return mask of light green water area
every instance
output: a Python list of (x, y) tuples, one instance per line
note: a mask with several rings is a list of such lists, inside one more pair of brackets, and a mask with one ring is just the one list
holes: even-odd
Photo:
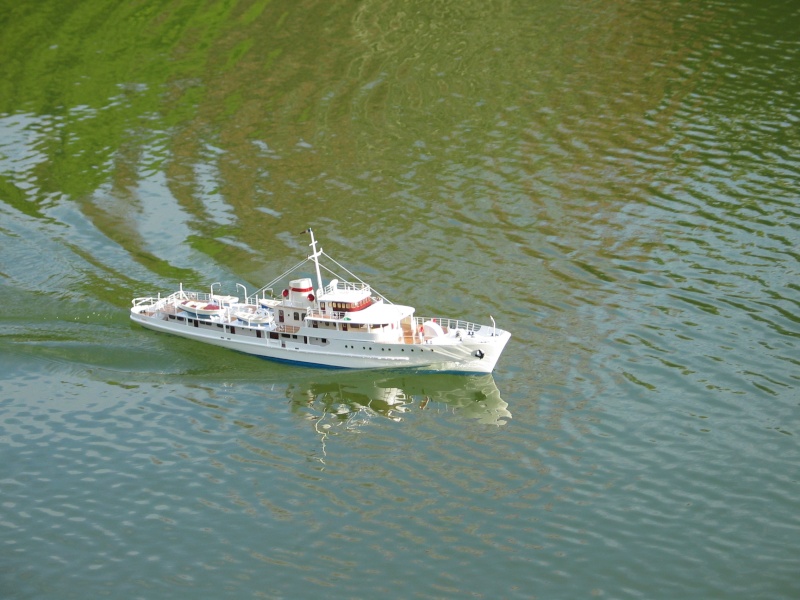
[[(800, 590), (800, 4), (786, 0), (403, 0), (54, 1), (2, 2), (0, 52), (0, 598), (9, 599), (478, 598), (796, 599)], [(346, 372), (275, 363), (142, 329), (127, 318), (132, 298), (220, 282), (227, 293), (264, 284), (308, 255), (306, 227), (313, 227), (322, 247), (392, 300), (415, 306), (418, 312), (487, 323), (490, 315), (513, 336), (493, 375), (480, 377), (396, 372)]]

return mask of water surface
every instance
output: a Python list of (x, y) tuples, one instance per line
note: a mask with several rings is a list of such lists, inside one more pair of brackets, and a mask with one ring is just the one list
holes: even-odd
[[(796, 598), (799, 594), (798, 437), (800, 143), (799, 10), (788, 2), (522, 2), (273, 2), (146, 1), (117, 7), (80, 2), (15, 6), (2, 17), (0, 80), (0, 361), (0, 495), (0, 589), (4, 598), (317, 598), (462, 598)], [(131, 298), (186, 287), (260, 285), (304, 258), (310, 225), (326, 250), (395, 301), (480, 322), (491, 316), (514, 336), (492, 377), (465, 377), (395, 372), (349, 373), (276, 364), (140, 329), (127, 320)]]

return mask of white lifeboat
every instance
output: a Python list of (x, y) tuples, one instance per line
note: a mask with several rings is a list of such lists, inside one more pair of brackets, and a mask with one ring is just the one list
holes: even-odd
[(184, 300), (179, 305), (184, 311), (198, 317), (207, 317), (224, 314), (223, 313), (225, 309), (218, 304), (210, 303), (205, 301), (189, 300)]
[(241, 321), (249, 325), (261, 326), (266, 325), (271, 325), (274, 321), (274, 316), (272, 312), (261, 308), (254, 310), (246, 310), (246, 309), (234, 311), (234, 316)]

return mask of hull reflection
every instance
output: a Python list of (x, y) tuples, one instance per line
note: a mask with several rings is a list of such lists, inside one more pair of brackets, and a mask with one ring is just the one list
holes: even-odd
[(304, 385), (291, 386), (287, 391), (295, 411), (308, 413), (315, 422), (324, 422), (323, 428), (327, 430), (334, 426), (354, 427), (363, 424), (376, 416), (400, 421), (413, 410), (435, 410), (444, 411), (486, 424), (499, 426), (505, 424), (512, 416), (506, 403), (502, 398), (492, 375), (467, 376), (461, 375), (441, 375), (387, 374), (376, 376), (374, 372), (364, 372), (332, 375)]

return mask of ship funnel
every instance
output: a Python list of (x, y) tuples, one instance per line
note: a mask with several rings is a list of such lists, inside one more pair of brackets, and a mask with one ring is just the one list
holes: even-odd
[(303, 278), (290, 281), (288, 293), (288, 300), (292, 305), (302, 307), (307, 307), (312, 305), (315, 299), (312, 282), (310, 278)]

